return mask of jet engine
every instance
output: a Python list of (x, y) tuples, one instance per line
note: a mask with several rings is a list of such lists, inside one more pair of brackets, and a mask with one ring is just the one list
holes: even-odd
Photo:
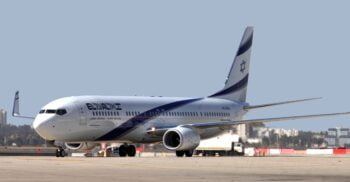
[(200, 143), (200, 138), (199, 134), (192, 129), (191, 128), (183, 127), (180, 127), (182, 126), (167, 130), (163, 136), (163, 145), (168, 149), (174, 151), (179, 151), (192, 150), (196, 148)]
[(66, 148), (70, 149), (71, 150), (90, 150), (97, 146), (99, 144), (93, 143), (84, 142), (80, 143), (71, 143), (66, 142), (65, 144)]

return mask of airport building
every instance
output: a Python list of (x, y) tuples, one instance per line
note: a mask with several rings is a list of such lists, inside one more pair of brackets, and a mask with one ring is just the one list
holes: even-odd
[(270, 136), (274, 134), (280, 137), (285, 136), (290, 137), (294, 137), (299, 135), (299, 131), (295, 129), (291, 129), (277, 128), (270, 128), (260, 127), (258, 128), (253, 128), (252, 132), (251, 133), (251, 137), (256, 138), (270, 137)]
[(247, 125), (245, 124), (242, 124), (235, 126), (236, 132), (234, 132), (244, 140), (245, 140), (249, 137), (246, 136), (248, 136), (247, 129)]
[(327, 132), (325, 139), (328, 144), (329, 147), (334, 147), (332, 148), (339, 147), (349, 147), (350, 145), (350, 128), (342, 128), (336, 127), (338, 128), (329, 128)]
[(4, 109), (0, 109), (0, 125), (3, 125), (7, 124), (7, 113)]

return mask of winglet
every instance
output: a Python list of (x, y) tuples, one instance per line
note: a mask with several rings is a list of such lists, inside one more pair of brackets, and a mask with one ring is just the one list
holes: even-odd
[(21, 116), (19, 110), (19, 91), (16, 91), (14, 99), (14, 101), (12, 115), (14, 117), (24, 118), (29, 119), (33, 119), (36, 117)]
[(16, 91), (14, 99), (13, 107), (12, 116), (16, 117), (19, 116), (20, 116), (19, 107), (19, 91)]

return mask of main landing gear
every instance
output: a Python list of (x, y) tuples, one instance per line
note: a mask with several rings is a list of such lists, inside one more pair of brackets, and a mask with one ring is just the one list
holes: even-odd
[(64, 149), (62, 148), (64, 147), (58, 147), (58, 149), (56, 149), (56, 157), (65, 157), (66, 153)]
[(136, 147), (133, 145), (124, 144), (120, 146), (119, 149), (119, 155), (120, 157), (124, 157), (128, 156), (131, 157), (135, 157), (136, 153)]
[(193, 150), (188, 150), (184, 151), (176, 151), (176, 155), (177, 157), (181, 157), (185, 156), (188, 157), (192, 157), (193, 155)]

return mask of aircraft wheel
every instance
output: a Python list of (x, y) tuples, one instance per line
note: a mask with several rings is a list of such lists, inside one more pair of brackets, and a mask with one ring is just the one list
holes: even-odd
[(122, 157), (126, 157), (127, 153), (127, 146), (125, 145), (121, 145), (119, 148), (119, 156)]
[(65, 151), (62, 147), (58, 147), (60, 148), (56, 149), (56, 157), (65, 157)]
[(59, 149), (56, 149), (56, 156), (57, 158), (60, 157), (60, 153)]
[(184, 151), (176, 151), (176, 156), (179, 157), (183, 157), (185, 153)]
[(127, 147), (128, 151), (128, 156), (131, 157), (135, 157), (136, 153), (136, 147), (134, 145), (130, 145)]
[(184, 152), (186, 157), (192, 157), (193, 155), (193, 150), (188, 150)]
[(64, 149), (61, 149), (60, 153), (60, 157), (65, 157), (66, 154)]

